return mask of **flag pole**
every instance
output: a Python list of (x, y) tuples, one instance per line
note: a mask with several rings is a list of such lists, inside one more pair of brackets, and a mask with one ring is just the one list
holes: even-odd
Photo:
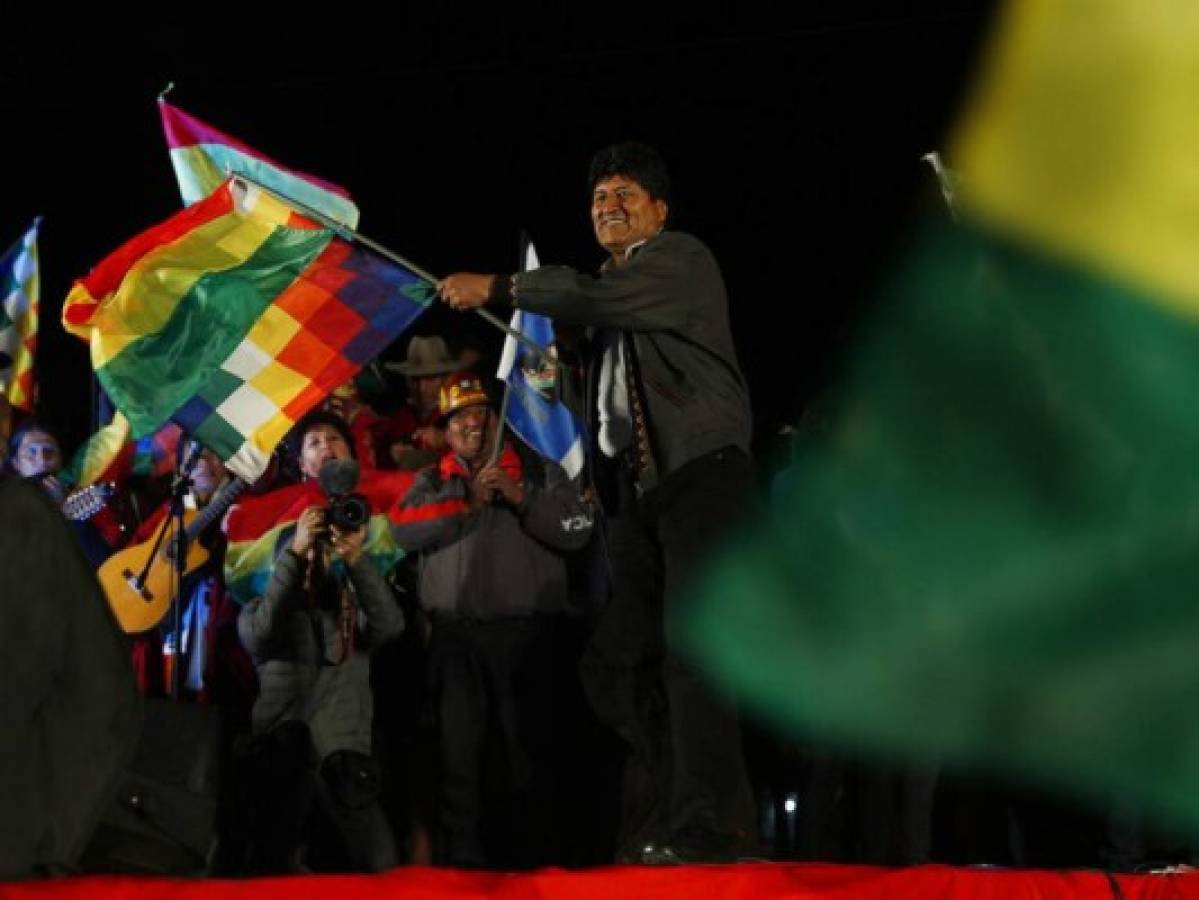
[[(408, 269), (421, 278), (432, 284), (439, 282), (437, 277), (375, 241), (339, 223), (307, 205), (280, 194), (250, 177), (238, 172), (232, 172), (232, 176), (249, 184), (300, 212), (307, 217), (332, 230), (345, 240), (362, 244), (376, 253)], [(511, 328), (494, 314), (482, 308), (476, 308), (474, 312), (503, 332), (526, 345), (533, 352), (544, 354), (546, 350), (519, 331)]]
[(505, 387), (500, 408), (495, 441), (491, 454), (490, 465), (494, 465), (497, 463), (501, 453), (503, 442), (503, 434), (506, 423), (507, 410), (508, 410), (511, 391), (511, 385), (509, 380), (504, 380)]
[[(504, 392), (502, 397), (496, 443), (492, 450), (491, 465), (495, 465), (498, 461), (502, 445), (501, 437), (505, 426), (512, 388), (510, 370), (509, 377), (502, 379), (504, 383)], [(527, 232), (522, 227), (518, 237), (518, 265), (523, 272), (527, 267), (527, 251), (531, 240)], [(519, 360), (513, 359), (513, 367), (520, 364)]]
[(957, 182), (957, 174), (945, 165), (938, 151), (932, 151), (921, 156), (921, 160), (927, 162), (933, 169), (936, 176), (945, 202), (952, 219), (956, 222), (958, 218), (958, 213), (956, 200)]

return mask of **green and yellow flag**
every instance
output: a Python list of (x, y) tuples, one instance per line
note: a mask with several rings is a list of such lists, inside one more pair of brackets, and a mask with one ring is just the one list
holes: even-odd
[(37, 217), (22, 238), (0, 257), (0, 393), (4, 393), (13, 406), (28, 411), (33, 409), (36, 397), (34, 362), (38, 336), (40, 285), (37, 239), (41, 218)]
[(683, 628), (694, 649), (751, 704), (789, 726), (867, 748), (991, 766), (1103, 796), (1113, 791), (1139, 800), (1161, 816), (1199, 828), (1199, 535), (1199, 58), (1199, 5), (1175, 2), (1026, 0), (1011, 5), (948, 157), (961, 175), (959, 224), (929, 225), (887, 286), (837, 394), (842, 406), (832, 431), (808, 443), (774, 489), (774, 525), (750, 537), (715, 570)]

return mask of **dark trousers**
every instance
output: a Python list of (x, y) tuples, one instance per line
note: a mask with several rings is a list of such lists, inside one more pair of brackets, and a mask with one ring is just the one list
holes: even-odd
[[(304, 724), (289, 721), (257, 739), (251, 754), (250, 770), (256, 801), (253, 808), (254, 830), (251, 870), (256, 873), (296, 871), (310, 813), (314, 807), (324, 814), (343, 843), (342, 854), (352, 871), (378, 872), (400, 864), (391, 829), (379, 805), (379, 766), (372, 757), (353, 751), (337, 751), (328, 755), (314, 770), (310, 734)], [(321, 848), (311, 847), (320, 855)]]
[(553, 671), (557, 616), (533, 615), (489, 621), (469, 621), (442, 617), (434, 619), (430, 648), (432, 694), (438, 721), (441, 758), (441, 786), (438, 816), (441, 830), (438, 862), (454, 866), (475, 867), (486, 865), (521, 868), (545, 864), (552, 843), (550, 774), (555, 680), (561, 676)]
[(612, 568), (612, 595), (600, 618), (583, 662), (584, 684), (598, 716), (624, 738), (631, 748), (626, 771), (619, 853), (628, 855), (650, 842), (678, 843), (716, 854), (734, 852), (749, 843), (754, 818), (735, 708), (713, 690), (704, 673), (676, 650), (670, 636), (672, 619), (685, 614), (690, 589), (722, 543), (756, 510), (752, 468), (745, 453), (730, 447), (694, 460), (668, 477), (656, 490), (638, 499), (626, 477), (615, 515), (609, 518), (608, 544)]

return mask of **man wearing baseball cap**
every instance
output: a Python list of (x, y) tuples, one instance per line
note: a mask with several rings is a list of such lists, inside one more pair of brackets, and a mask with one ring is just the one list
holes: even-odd
[[(456, 866), (544, 864), (549, 797), (542, 780), (550, 739), (548, 694), (554, 682), (543, 648), (552, 642), (556, 620), (567, 606), (567, 574), (563, 553), (583, 547), (591, 537), (592, 517), (565, 473), (554, 463), (520, 457), (510, 442), (502, 441), (501, 426), (479, 377), (462, 372), (445, 380), (439, 395), (439, 420), (444, 424), (448, 448), (437, 465), (422, 472), (392, 517), (394, 537), (405, 550), (423, 552), (419, 597), (432, 622), (430, 661), (434, 708), (439, 722), (442, 774), (438, 814), (441, 833), (437, 861)], [(482, 775), (489, 718), (498, 721), (508, 763), (504, 795), (522, 814), (512, 821), (527, 833), (512, 836), (514, 858), (502, 860), (482, 846), (480, 826), (484, 817)]]

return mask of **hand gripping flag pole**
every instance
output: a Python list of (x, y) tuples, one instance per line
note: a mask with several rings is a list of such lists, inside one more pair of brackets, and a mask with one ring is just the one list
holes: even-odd
[[(375, 241), (358, 232), (352, 230), (307, 205), (274, 191), (248, 176), (237, 172), (230, 172), (233, 177), (255, 187), (268, 195), (293, 208), (303, 215), (332, 230), (345, 240), (359, 243), (380, 255), (406, 268), (419, 277), (433, 284), (439, 281), (437, 277)], [(485, 309), (478, 308), (473, 311), (510, 337), (521, 342), (532, 352), (543, 354), (547, 351), (520, 331), (511, 327)]]

